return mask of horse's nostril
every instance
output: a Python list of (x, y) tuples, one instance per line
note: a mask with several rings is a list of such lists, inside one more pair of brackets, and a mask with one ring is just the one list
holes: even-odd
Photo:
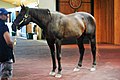
[(20, 30), (20, 27), (18, 27), (18, 30)]

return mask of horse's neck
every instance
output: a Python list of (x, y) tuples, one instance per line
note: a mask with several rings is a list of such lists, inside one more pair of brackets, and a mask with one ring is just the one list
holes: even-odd
[[(48, 23), (47, 23), (49, 19), (44, 19), (47, 17), (42, 16), (45, 14), (40, 13), (36, 8), (37, 11), (34, 10), (36, 9), (31, 9), (31, 13), (30, 14), (32, 18), (32, 22), (36, 23), (40, 28), (45, 29), (45, 27), (46, 27)], [(39, 14), (40, 14), (40, 15), (39, 16)], [(46, 14), (46, 16), (47, 16), (47, 15)]]
[(34, 18), (32, 18), (32, 22), (36, 23), (38, 26), (41, 26), (40, 22), (38, 22), (40, 21)]

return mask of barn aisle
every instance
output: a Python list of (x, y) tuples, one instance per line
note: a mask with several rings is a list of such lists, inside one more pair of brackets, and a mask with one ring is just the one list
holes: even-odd
[(120, 71), (120, 46), (109, 44), (97, 44), (99, 56), (97, 57), (98, 59), (97, 70), (94, 72), (90, 72), (89, 70), (91, 67), (91, 57), (90, 46), (87, 44), (85, 44), (85, 48), (86, 48), (83, 62), (83, 66), (79, 72), (73, 72), (73, 70), (75, 67), (77, 63), (79, 56), (77, 45), (73, 44), (69, 45), (63, 45), (62, 48), (62, 62), (63, 74), (62, 78), (58, 79), (54, 77), (52, 77), (48, 75), (50, 71), (52, 68), (50, 53), (49, 49), (46, 43), (46, 41), (42, 40), (29, 40), (18, 38), (17, 40), (17, 44), (14, 49), (16, 57), (16, 62), (14, 65), (14, 71), (13, 80), (120, 80), (120, 75), (119, 77)]

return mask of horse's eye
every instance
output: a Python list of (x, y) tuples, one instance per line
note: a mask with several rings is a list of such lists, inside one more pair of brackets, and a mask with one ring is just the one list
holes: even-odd
[(27, 18), (28, 16), (26, 13), (24, 17)]

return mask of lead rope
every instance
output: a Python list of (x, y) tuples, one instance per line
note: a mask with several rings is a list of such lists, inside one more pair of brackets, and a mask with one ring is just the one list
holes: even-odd
[(16, 28), (16, 32), (13, 44), (13, 46), (16, 46), (17, 42), (17, 25)]
[(14, 56), (15, 52), (15, 48), (14, 47), (16, 46), (17, 42), (17, 29), (18, 27), (16, 25), (16, 32), (15, 37), (13, 43), (13, 63), (15, 63), (15, 54)]

